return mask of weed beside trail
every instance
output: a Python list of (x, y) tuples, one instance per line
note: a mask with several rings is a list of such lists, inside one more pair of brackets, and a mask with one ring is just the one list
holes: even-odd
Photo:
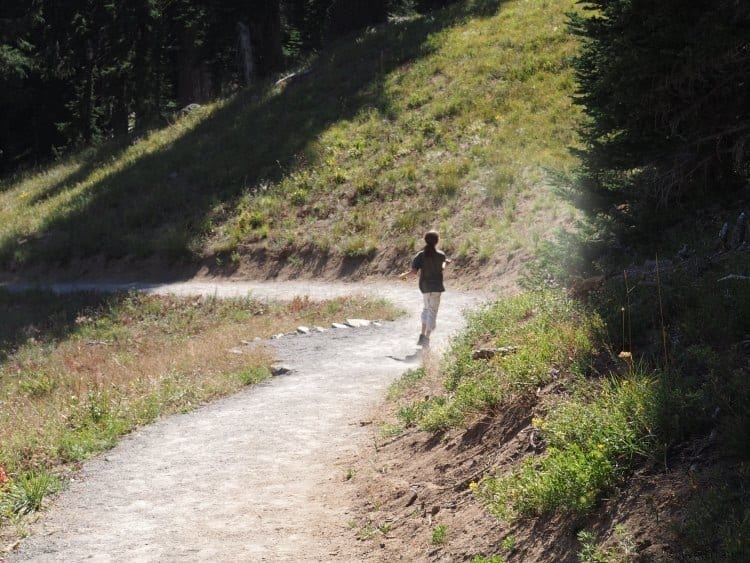
[[(746, 273), (747, 247), (721, 253), (700, 249), (690, 257), (664, 259), (649, 261), (606, 279), (582, 299), (572, 300), (559, 289), (527, 292), (493, 302), (469, 317), (467, 328), (457, 337), (436, 375), (442, 383), (439, 389), (424, 383), (425, 370), (410, 371), (390, 388), (399, 424), (387, 428), (389, 438), (410, 427), (423, 429), (454, 444), (464, 432), (521, 413), (529, 419), (512, 418), (519, 430), (500, 444), (497, 463), (468, 484), (477, 499), (505, 524), (518, 531), (539, 521), (591, 525), (577, 534), (580, 560), (625, 560), (657, 537), (676, 558), (713, 561), (746, 560), (750, 550), (747, 513), (750, 498), (745, 485), (750, 457), (750, 386), (748, 382), (750, 315)], [(604, 510), (626, 510), (622, 517), (605, 523)]]
[(120, 436), (165, 414), (187, 411), (205, 402), (268, 378), (273, 357), (269, 349), (251, 342), (295, 329), (298, 325), (324, 325), (349, 317), (391, 319), (399, 313), (384, 301), (360, 297), (342, 298), (320, 303), (301, 296), (285, 304), (246, 298), (231, 299), (158, 297), (133, 294), (114, 295), (82, 294), (59, 296), (46, 292), (10, 293), (0, 290), (0, 407), (0, 517), (12, 518), (38, 509), (44, 495), (60, 486), (54, 474), (60, 467), (84, 460), (95, 453), (113, 446)]

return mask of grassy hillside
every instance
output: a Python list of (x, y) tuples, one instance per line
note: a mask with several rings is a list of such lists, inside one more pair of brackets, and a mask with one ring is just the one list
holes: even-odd
[(502, 1), (466, 1), (430, 16), (398, 21), (339, 42), (310, 62), (306, 73), (276, 85), (264, 84), (202, 109), (129, 145), (116, 144), (84, 152), (53, 167), (0, 183), (0, 260), (7, 270), (39, 263), (64, 265), (74, 259), (156, 258), (237, 267), (251, 260), (281, 260), (291, 270), (307, 271), (350, 262), (364, 272), (397, 270), (412, 252), (422, 231), (435, 226), (444, 234), (444, 248), (465, 264), (505, 267), (508, 254), (527, 255), (555, 231), (550, 225), (570, 223), (574, 213), (550, 190), (549, 175), (564, 173), (575, 164), (567, 150), (575, 141), (574, 127), (579, 115), (569, 99), (574, 87), (568, 62), (576, 47), (566, 30), (564, 13), (574, 8), (574, 0)]

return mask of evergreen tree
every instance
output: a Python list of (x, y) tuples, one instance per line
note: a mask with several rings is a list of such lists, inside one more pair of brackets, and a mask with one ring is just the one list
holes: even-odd
[(390, 0), (225, 0), (221, 2), (201, 0), (30, 0), (0, 4), (0, 173), (43, 159), (59, 150), (97, 142), (164, 123), (166, 117), (187, 103), (208, 101), (243, 84), (245, 67), (239, 67), (238, 30), (249, 30), (255, 73), (269, 77), (283, 69), (285, 62), (284, 43), (298, 59), (321, 47), (327, 35), (335, 36), (385, 21)]
[(383, 23), (387, 20), (388, 0), (332, 0), (328, 8), (327, 15), (328, 19), (327, 24), (329, 38), (335, 38), (356, 30), (372, 25)]
[(743, 0), (696, 0), (687, 3), (679, 0), (584, 0), (589, 14), (572, 16), (571, 29), (582, 38), (582, 51), (575, 64), (580, 90), (578, 100), (589, 117), (582, 132), (587, 145), (584, 157), (589, 173), (603, 187), (621, 185), (635, 177), (663, 202), (696, 189), (725, 190), (747, 178), (750, 158), (750, 6)]

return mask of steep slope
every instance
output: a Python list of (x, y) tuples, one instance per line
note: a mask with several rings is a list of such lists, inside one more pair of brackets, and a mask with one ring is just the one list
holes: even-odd
[(17, 179), (5, 179), (0, 190), (0, 257), (5, 270), (75, 262), (127, 260), (130, 268), (134, 263), (180, 264), (191, 272), (203, 265), (212, 271), (242, 271), (251, 275), (339, 275), (388, 272), (401, 268), (423, 230), (433, 226), (442, 231), (445, 249), (473, 276), (516, 271), (525, 258), (553, 233), (555, 224), (570, 224), (575, 214), (550, 188), (550, 174), (564, 174), (576, 163), (569, 154), (578, 113), (569, 99), (574, 87), (568, 62), (576, 47), (566, 29), (565, 12), (575, 7), (572, 0), (541, 2), (464, 1), (426, 17), (396, 21), (342, 41), (321, 53), (304, 71), (273, 84), (263, 85), (202, 109), (129, 145), (115, 144), (81, 154), (57, 166)]

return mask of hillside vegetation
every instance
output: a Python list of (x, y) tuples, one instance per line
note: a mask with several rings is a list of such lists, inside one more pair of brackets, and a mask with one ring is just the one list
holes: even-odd
[(236, 268), (249, 261), (275, 260), (301, 272), (349, 263), (364, 272), (395, 270), (411, 254), (422, 231), (432, 226), (442, 231), (445, 249), (465, 264), (505, 265), (509, 253), (528, 254), (553, 232), (551, 224), (571, 222), (574, 213), (549, 188), (550, 175), (568, 172), (575, 162), (567, 150), (575, 141), (576, 110), (569, 99), (574, 87), (569, 65), (576, 46), (566, 28), (565, 12), (575, 7), (571, 0), (534, 2), (464, 2), (427, 16), (397, 21), (336, 44), (316, 57), (296, 78), (261, 86), (201, 109), (128, 145), (116, 143), (82, 153), (51, 168), (4, 180), (0, 193), (0, 259), (6, 268), (23, 268), (36, 263), (65, 265), (76, 259), (155, 258), (159, 261), (203, 262), (212, 267)]

